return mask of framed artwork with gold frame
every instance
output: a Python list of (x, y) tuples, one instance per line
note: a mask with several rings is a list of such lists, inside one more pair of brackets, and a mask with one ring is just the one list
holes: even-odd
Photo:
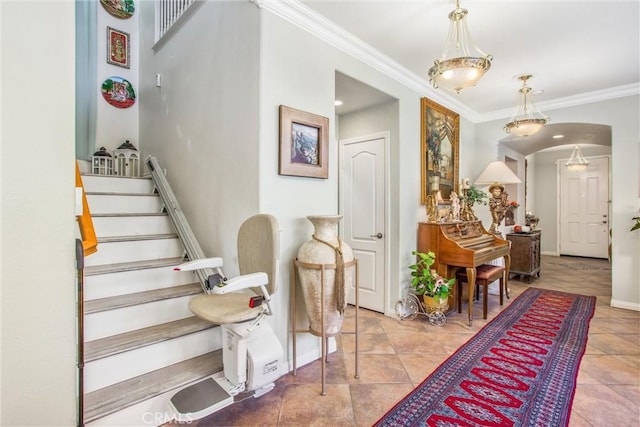
[(459, 158), (459, 114), (448, 109), (427, 98), (421, 98), (421, 204), (427, 204), (427, 197), (431, 195), (440, 200), (449, 200), (451, 192), (458, 192)]

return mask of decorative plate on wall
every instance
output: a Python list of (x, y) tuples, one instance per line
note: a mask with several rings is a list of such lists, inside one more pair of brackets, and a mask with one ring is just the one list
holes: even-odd
[(122, 19), (127, 19), (133, 16), (135, 9), (135, 5), (134, 0), (100, 0), (100, 2), (106, 11), (113, 16)]
[(135, 91), (131, 83), (127, 80), (121, 77), (114, 76), (105, 80), (102, 84), (101, 89), (102, 95), (108, 103), (117, 108), (127, 108), (131, 106), (135, 103), (136, 96)]

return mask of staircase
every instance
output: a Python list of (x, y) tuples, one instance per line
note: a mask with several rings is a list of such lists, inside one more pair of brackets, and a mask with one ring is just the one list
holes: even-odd
[(132, 178), (111, 176), (83, 175), (83, 181), (98, 240), (98, 252), (85, 258), (84, 279), (84, 423), (89, 426), (141, 426), (160, 425), (172, 420), (167, 405), (171, 396), (181, 389), (222, 369), (221, 340), (219, 328), (194, 316), (188, 309), (189, 299), (203, 291), (192, 272), (174, 272), (173, 268), (183, 261), (185, 251), (163, 207), (150, 178)]

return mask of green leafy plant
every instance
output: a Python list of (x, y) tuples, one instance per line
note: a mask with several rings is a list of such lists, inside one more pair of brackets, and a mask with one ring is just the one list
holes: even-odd
[(448, 297), (450, 288), (455, 282), (455, 278), (450, 279), (446, 279), (440, 276), (432, 266), (435, 262), (435, 254), (430, 251), (426, 253), (412, 251), (412, 255), (416, 256), (417, 262), (409, 267), (412, 276), (411, 285), (416, 295), (425, 295), (442, 299)]
[(464, 197), (468, 206), (473, 207), (476, 203), (484, 205), (487, 205), (488, 201), (488, 197), (487, 193), (479, 189), (472, 184), (469, 189), (467, 189)]
[(640, 229), (640, 216), (638, 217), (634, 217), (631, 219), (635, 221), (635, 223), (631, 229), (629, 230), (632, 231)]

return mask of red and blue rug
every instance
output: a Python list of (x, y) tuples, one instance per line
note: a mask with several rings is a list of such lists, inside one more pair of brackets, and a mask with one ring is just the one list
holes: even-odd
[(459, 427), (476, 426), (568, 426), (579, 366), (586, 347), (589, 323), (594, 314), (596, 298), (543, 289), (527, 288), (524, 292), (441, 365), (416, 388), (378, 421), (374, 426), (455, 426)]

